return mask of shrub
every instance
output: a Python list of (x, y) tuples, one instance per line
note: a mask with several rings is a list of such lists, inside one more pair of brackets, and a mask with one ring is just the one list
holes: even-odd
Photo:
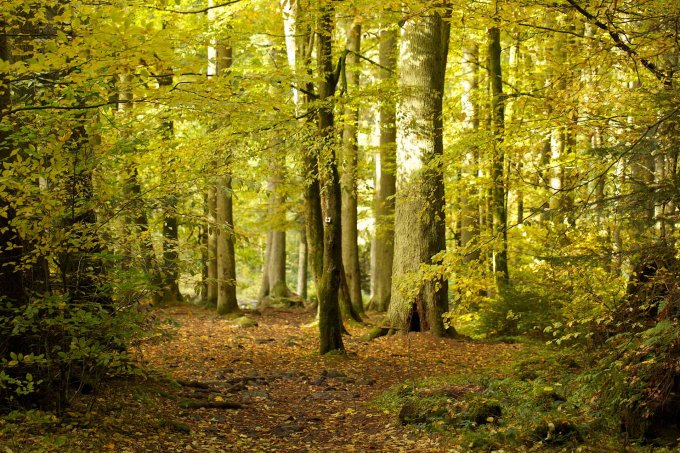
[(74, 394), (94, 392), (102, 379), (107, 376), (137, 373), (127, 349), (131, 340), (141, 334), (141, 314), (129, 306), (93, 301), (77, 303), (67, 303), (64, 296), (34, 296), (21, 306), (6, 300), (0, 301), (0, 369), (0, 411), (7, 411), (24, 406), (63, 410)]

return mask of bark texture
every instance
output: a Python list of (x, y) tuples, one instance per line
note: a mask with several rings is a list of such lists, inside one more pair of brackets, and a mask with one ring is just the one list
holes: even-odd
[[(374, 243), (373, 292), (371, 308), (382, 312), (386, 311), (390, 303), (391, 297), (392, 276), (394, 249), (394, 211), (395, 207), (394, 196), (396, 192), (396, 113), (395, 97), (387, 95), (380, 104), (380, 145), (376, 171), (376, 184), (375, 207), (376, 230)], [(394, 76), (397, 59), (397, 32), (394, 28), (381, 31), (379, 49), (380, 79), (383, 84), (387, 84)]]
[(440, 337), (449, 333), (444, 327), (442, 315), (448, 308), (447, 292), (448, 282), (440, 277), (429, 278), (423, 281), (418, 274), (422, 264), (431, 264), (433, 256), (445, 250), (445, 208), (443, 173), (441, 169), (443, 149), (442, 126), (442, 105), (444, 76), (448, 38), (448, 28), (438, 13), (410, 18), (403, 27), (400, 55), (401, 64), (400, 89), (402, 96), (398, 118), (398, 189), (395, 211), (394, 280), (392, 286), (392, 300), (387, 314), (393, 329), (429, 331)]
[[(354, 310), (360, 314), (364, 313), (361, 286), (361, 277), (359, 257), (357, 219), (357, 174), (358, 150), (357, 134), (359, 115), (358, 105), (349, 105), (345, 109), (343, 129), (342, 178), (342, 256), (348, 289), (348, 295)], [(361, 24), (355, 19), (348, 28), (347, 35), (347, 48), (349, 52), (346, 58), (346, 64), (349, 74), (347, 78), (347, 88), (348, 92), (355, 90), (359, 87), (360, 80), (359, 61), (358, 55), (360, 51), (361, 41)]]
[(339, 291), (343, 274), (342, 257), (341, 204), (341, 191), (334, 145), (334, 123), (332, 99), (337, 81), (333, 73), (332, 52), (333, 6), (328, 3), (323, 3), (320, 8), (317, 26), (317, 52), (318, 72), (322, 78), (318, 86), (319, 101), (324, 102), (318, 111), (317, 119), (320, 139), (322, 148), (319, 154), (319, 184), (323, 187), (322, 208), (324, 217), (323, 230), (323, 272), (318, 286), (319, 310), (320, 353), (324, 354), (334, 350), (344, 351), (342, 336), (342, 323), (339, 305)]
[[(232, 180), (230, 171), (232, 158), (232, 152), (227, 150), (224, 158), (226, 162), (226, 173), (216, 179), (216, 215), (217, 235), (216, 239), (217, 265), (217, 313), (222, 315), (239, 311), (236, 295), (236, 274), (232, 187)], [(215, 56), (216, 74), (222, 77), (229, 69), (233, 63), (232, 48), (224, 44), (218, 44), (215, 48)]]
[(489, 75), (491, 87), (491, 120), (493, 139), (492, 167), (491, 171), (492, 187), (493, 224), (496, 243), (494, 250), (494, 270), (496, 277), (496, 283), (499, 288), (507, 284), (509, 280), (507, 256), (507, 209), (505, 167), (505, 154), (503, 149), (505, 113), (505, 101), (503, 93), (503, 81), (501, 67), (501, 49), (500, 28), (493, 27), (488, 30), (488, 45)]

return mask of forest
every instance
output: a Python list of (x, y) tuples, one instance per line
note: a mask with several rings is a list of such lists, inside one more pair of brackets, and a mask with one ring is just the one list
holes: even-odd
[(3, 0), (0, 7), (0, 445), (2, 452), (159, 451), (506, 451), (672, 452), (680, 448), (680, 96), (680, 4), (675, 0), (382, 0)]

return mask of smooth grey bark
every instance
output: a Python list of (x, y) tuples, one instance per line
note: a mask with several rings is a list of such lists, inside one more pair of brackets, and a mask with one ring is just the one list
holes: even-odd
[(216, 214), (218, 227), (217, 242), (217, 269), (218, 281), (217, 304), (217, 313), (222, 315), (239, 311), (236, 294), (236, 271), (235, 258), (233, 207), (231, 176), (228, 175), (218, 178), (217, 204)]
[(445, 250), (445, 206), (443, 174), (441, 169), (443, 150), (442, 123), (442, 106), (448, 37), (448, 27), (437, 12), (409, 18), (403, 26), (400, 53), (400, 85), (401, 99), (398, 109), (398, 188), (395, 211), (394, 270), (391, 301), (388, 311), (388, 318), (392, 329), (429, 331), (438, 336), (453, 334), (452, 330), (445, 329), (442, 316), (448, 309), (447, 289), (449, 284), (444, 277), (431, 277), (423, 281), (419, 274), (422, 265), (432, 264), (434, 256)]
[[(285, 158), (273, 157), (269, 167), (270, 178), (267, 185), (267, 189), (269, 193), (268, 210), (268, 223), (272, 226), (267, 235), (267, 261), (264, 268), (267, 275), (266, 282), (263, 278), (263, 286), (260, 291), (260, 300), (266, 296), (277, 297), (287, 297), (291, 294), (286, 281), (286, 254), (285, 207), (285, 197), (280, 194), (281, 186), (284, 177), (283, 172), (285, 164)], [(278, 146), (278, 142), (273, 142), (274, 147)]]
[[(376, 188), (374, 206), (376, 228), (372, 254), (373, 291), (370, 308), (382, 312), (387, 311), (391, 298), (392, 277), (394, 250), (394, 216), (396, 185), (396, 104), (395, 97), (388, 94), (381, 101), (379, 111), (380, 133), (380, 141), (379, 152), (376, 159)], [(379, 62), (381, 66), (379, 77), (382, 84), (386, 84), (394, 78), (397, 64), (397, 30), (393, 28), (381, 30), (379, 49)]]
[(270, 258), (271, 254), (271, 239), (272, 231), (267, 232), (265, 239), (265, 251), (263, 259), (262, 272), (262, 276), (258, 298), (258, 302), (261, 304), (265, 297), (267, 297), (270, 292), (269, 267)]
[[(361, 277), (359, 257), (357, 219), (358, 221), (357, 184), (358, 145), (357, 138), (359, 111), (357, 105), (350, 105), (345, 108), (343, 125), (342, 148), (342, 175), (341, 179), (342, 195), (342, 257), (350, 301), (354, 309), (361, 315), (364, 311), (361, 287)], [(349, 73), (347, 77), (347, 91), (351, 93), (359, 87), (360, 79), (359, 57), (361, 42), (361, 24), (356, 18), (349, 26), (347, 32), (347, 46), (348, 54), (345, 61)]]
[[(231, 170), (232, 160), (232, 152), (227, 150), (225, 158), (226, 164), (226, 173), (218, 177), (216, 181), (216, 201), (217, 251), (217, 313), (221, 315), (238, 312), (239, 308), (236, 295), (236, 274), (232, 184)], [(233, 48), (221, 43), (215, 46), (215, 66), (217, 77), (223, 76), (229, 70), (233, 61)]]

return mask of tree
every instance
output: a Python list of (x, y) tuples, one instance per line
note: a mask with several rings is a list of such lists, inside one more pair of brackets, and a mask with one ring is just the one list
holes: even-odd
[(389, 91), (387, 84), (394, 78), (397, 64), (397, 30), (389, 26), (381, 30), (379, 47), (380, 81), (382, 88), (388, 94), (382, 97), (379, 108), (380, 136), (379, 152), (376, 156), (376, 185), (374, 205), (375, 229), (375, 237), (373, 243), (374, 262), (372, 267), (373, 291), (371, 308), (382, 312), (386, 311), (390, 303), (391, 295), (394, 248), (394, 198), (396, 191), (396, 113), (395, 98)]
[[(422, 281), (419, 275), (425, 265), (434, 264), (436, 256), (446, 249), (444, 184), (442, 171), (443, 139), (442, 101), (444, 93), (444, 78), (448, 49), (449, 25), (437, 10), (426, 14), (410, 17), (403, 26), (400, 54), (400, 89), (401, 99), (398, 109), (397, 133), (398, 137), (398, 188), (395, 211), (394, 271), (391, 301), (388, 312), (391, 328), (430, 331), (439, 336), (452, 333), (444, 327), (442, 316), (448, 309), (447, 280), (440, 275), (433, 275)], [(418, 289), (405, 291), (410, 286)]]
[[(352, 306), (360, 315), (364, 311), (362, 298), (357, 225), (357, 170), (358, 154), (357, 129), (359, 117), (359, 108), (350, 101), (350, 105), (346, 106), (344, 114), (342, 142), (342, 256), (345, 274)], [(347, 55), (344, 63), (349, 67), (349, 75), (347, 79), (347, 91), (358, 89), (360, 80), (359, 56), (361, 48), (361, 22), (355, 18), (347, 28)]]
[(344, 350), (342, 339), (342, 323), (339, 304), (339, 292), (343, 273), (342, 256), (341, 201), (340, 182), (335, 150), (334, 130), (333, 97), (337, 83), (337, 76), (334, 72), (332, 57), (333, 6), (330, 2), (322, 0), (319, 5), (317, 24), (317, 70), (321, 78), (318, 84), (318, 96), (320, 104), (318, 108), (317, 123), (321, 143), (318, 155), (318, 178), (321, 191), (321, 204), (324, 221), (323, 226), (323, 268), (318, 286), (319, 310), (320, 353), (324, 354), (334, 350)]
[[(223, 315), (240, 311), (236, 296), (236, 269), (234, 243), (234, 230), (232, 184), (231, 168), (232, 162), (231, 152), (217, 152), (224, 156), (223, 167), (226, 171), (217, 178), (214, 187), (215, 195), (216, 252), (217, 296), (216, 305), (218, 314)], [(232, 48), (222, 42), (218, 42), (210, 53), (214, 60), (214, 74), (218, 77), (225, 77), (232, 65), (233, 59)]]
[(494, 248), (494, 271), (496, 275), (497, 288), (501, 288), (509, 283), (507, 248), (508, 250), (507, 225), (507, 198), (505, 171), (505, 154), (503, 148), (505, 129), (505, 101), (503, 93), (503, 82), (501, 64), (501, 45), (500, 30), (496, 25), (488, 29), (488, 42), (489, 76), (491, 87), (491, 120), (493, 139), (491, 170), (492, 190), (492, 196), (494, 235), (497, 244)]

